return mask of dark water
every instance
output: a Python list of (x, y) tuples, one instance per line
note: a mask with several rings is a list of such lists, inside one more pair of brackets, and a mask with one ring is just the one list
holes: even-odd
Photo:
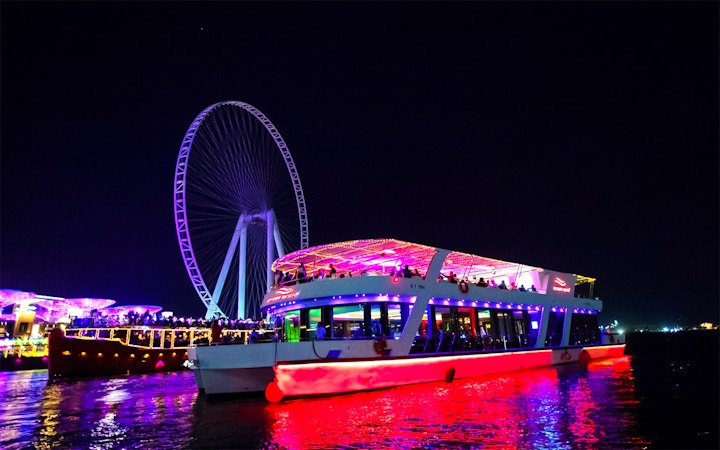
[(566, 449), (719, 448), (718, 379), (712, 368), (673, 361), (625, 357), (595, 362), (586, 367), (579, 364), (531, 370), (516, 373), (397, 388), (374, 392), (270, 404), (261, 399), (209, 399), (197, 394), (192, 374), (185, 372), (87, 380), (48, 385), (46, 371), (0, 372), (0, 449), (80, 448), (85, 449), (273, 448), (303, 449), (318, 448), (373, 449), (378, 448), (429, 449), (439, 448)]

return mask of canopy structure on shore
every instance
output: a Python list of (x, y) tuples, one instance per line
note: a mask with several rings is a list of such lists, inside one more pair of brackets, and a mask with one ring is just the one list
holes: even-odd
[(112, 306), (103, 309), (99, 312), (104, 315), (119, 315), (117, 316), (127, 315), (132, 312), (139, 315), (143, 315), (147, 313), (152, 315), (162, 311), (162, 307), (155, 305), (120, 305), (116, 306)]

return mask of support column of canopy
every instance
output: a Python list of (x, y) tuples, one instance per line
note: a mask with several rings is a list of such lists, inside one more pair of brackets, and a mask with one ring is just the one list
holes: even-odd
[[(409, 352), (415, 338), (416, 334), (428, 305), (431, 297), (430, 289), (419, 290), (409, 316), (406, 322), (399, 341), (395, 346), (400, 350), (400, 354), (406, 354), (402, 351)], [(427, 279), (434, 283), (440, 273), (446, 257), (450, 252), (447, 250), (438, 249), (430, 263), (427, 270), (425, 279), (418, 278), (417, 283), (424, 286)]]

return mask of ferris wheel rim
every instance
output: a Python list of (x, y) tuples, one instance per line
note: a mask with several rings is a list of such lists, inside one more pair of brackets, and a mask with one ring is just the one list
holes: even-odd
[(213, 301), (212, 294), (206, 283), (198, 266), (192, 244), (188, 222), (185, 191), (188, 159), (198, 130), (207, 116), (215, 109), (224, 106), (232, 106), (241, 108), (254, 116), (263, 126), (270, 135), (281, 153), (292, 182), (298, 213), (300, 228), (300, 249), (308, 248), (309, 242), (308, 224), (304, 193), (294, 161), (284, 140), (275, 126), (259, 109), (247, 103), (234, 100), (228, 100), (215, 103), (207, 107), (197, 115), (187, 130), (181, 145), (176, 164), (174, 187), (174, 207), (176, 231), (181, 252), (186, 269), (193, 285), (201, 300), (206, 307), (215, 306), (215, 312), (224, 317), (226, 316)]

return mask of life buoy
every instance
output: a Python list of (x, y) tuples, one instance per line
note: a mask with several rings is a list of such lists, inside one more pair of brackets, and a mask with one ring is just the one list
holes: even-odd
[(459, 289), (462, 294), (467, 293), (469, 289), (468, 283), (464, 281), (460, 281), (458, 284)]
[(387, 353), (387, 344), (385, 339), (381, 337), (379, 337), (374, 340), (374, 345), (373, 343), (374, 350), (378, 355), (385, 356)]
[(571, 356), (566, 349), (562, 355), (561, 354), (561, 359), (564, 361), (570, 361), (572, 357)]
[(448, 369), (445, 376), (445, 380), (447, 383), (451, 383), (453, 380), (455, 376), (455, 373), (456, 371), (454, 367), (452, 367)]

